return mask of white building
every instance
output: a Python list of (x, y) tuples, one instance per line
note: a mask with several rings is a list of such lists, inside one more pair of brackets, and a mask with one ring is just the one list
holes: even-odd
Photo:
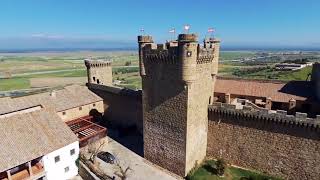
[(27, 179), (32, 180), (36, 179), (61, 180), (70, 179), (78, 174), (78, 169), (76, 162), (79, 156), (79, 142), (77, 137), (63, 121), (59, 117), (53, 110), (43, 108), (41, 109), (36, 108), (24, 113), (17, 113), (9, 116), (4, 114), (0, 114), (0, 135), (1, 139), (0, 144), (0, 180), (16, 180)]
[(275, 67), (276, 70), (285, 71), (293, 71), (298, 70), (304, 68), (308, 66), (312, 66), (313, 63), (300, 64), (290, 63), (282, 63), (280, 64), (276, 64)]

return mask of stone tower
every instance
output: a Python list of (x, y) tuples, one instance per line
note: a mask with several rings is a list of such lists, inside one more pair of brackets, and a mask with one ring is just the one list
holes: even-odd
[(195, 34), (180, 34), (178, 37), (178, 42), (169, 42), (165, 44), (154, 44), (151, 36), (138, 36), (140, 65), (140, 74), (142, 78), (143, 100), (144, 152), (145, 158), (181, 176), (186, 176), (189, 171), (193, 168), (195, 164), (200, 163), (206, 157), (208, 122), (208, 105), (212, 102), (213, 90), (213, 79), (217, 72), (217, 65), (219, 53), (219, 41), (215, 39), (205, 42), (203, 46), (199, 45)]
[(312, 84), (313, 82), (315, 96), (319, 101), (320, 99), (320, 63), (317, 62), (313, 64), (311, 78)]
[(91, 84), (97, 84), (111, 86), (112, 84), (112, 72), (111, 61), (101, 60), (95, 60), (87, 59), (86, 58), (85, 63), (87, 70), (88, 83)]

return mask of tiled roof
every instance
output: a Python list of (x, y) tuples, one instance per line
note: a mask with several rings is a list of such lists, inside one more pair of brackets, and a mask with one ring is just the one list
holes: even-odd
[(102, 98), (101, 98), (89, 90), (87, 87), (78, 85), (71, 85), (73, 86), (68, 86), (63, 89), (54, 91), (55, 95), (53, 95), (49, 92), (43, 93), (27, 96), (15, 98), (0, 98), (0, 115), (3, 114), (28, 108), (34, 106), (41, 105), (44, 107), (53, 108), (57, 112), (88, 104), (93, 103), (98, 101), (102, 101)]
[(241, 96), (245, 96), (264, 97), (264, 98), (271, 97), (272, 101), (283, 102), (289, 102), (290, 99), (293, 99), (303, 101), (310, 101), (314, 100), (312, 83), (309, 81), (292, 81), (288, 82), (280, 81), (256, 80), (252, 80), (231, 78), (226, 78), (218, 77), (215, 86), (215, 93), (228, 93)]
[(61, 148), (74, 142), (78, 141), (78, 139), (74, 133), (70, 129), (57, 115), (53, 110), (43, 109), (41, 110), (0, 119), (0, 138), (1, 136), (0, 145), (0, 172), (2, 172), (24, 163), (42, 156)]

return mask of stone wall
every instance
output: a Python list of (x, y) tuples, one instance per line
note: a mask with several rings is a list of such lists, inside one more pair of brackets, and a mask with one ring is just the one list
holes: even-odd
[(90, 170), (85, 164), (80, 161), (79, 162), (79, 175), (85, 180), (102, 180), (99, 178), (92, 172)]
[(125, 128), (135, 126), (142, 134), (142, 126), (143, 128), (142, 122), (143, 122), (142, 118), (142, 114), (141, 91), (136, 91), (128, 89), (117, 87), (105, 86), (92, 84), (88, 84), (89, 89), (95, 93), (102, 98), (104, 103), (104, 118), (108, 121), (113, 125)]
[(207, 107), (212, 101), (212, 97), (209, 95), (212, 95), (212, 86), (209, 86), (212, 84), (211, 69), (210, 65), (205, 63), (203, 64), (197, 64), (196, 72), (195, 74), (196, 78), (195, 82), (188, 86), (188, 107), (187, 114), (188, 112), (186, 139), (187, 139), (186, 158), (186, 172), (189, 172), (196, 164), (200, 164), (206, 155), (207, 139), (208, 124)]
[(198, 163), (199, 165), (205, 157), (207, 144), (207, 127), (208, 123), (207, 110), (207, 106), (211, 101), (213, 89), (212, 82), (212, 77), (214, 74), (213, 61), (216, 54), (214, 44), (220, 42), (213, 40), (204, 44), (204, 46), (198, 45), (197, 35), (193, 34), (179, 34), (177, 42), (162, 44), (154, 44), (150, 36), (138, 36), (140, 56), (139, 57), (145, 73), (141, 73), (142, 80), (143, 98), (144, 136), (144, 152), (145, 158), (158, 165), (184, 177)]
[(97, 112), (102, 113), (104, 112), (104, 108), (103, 101), (99, 101), (94, 103), (93, 103), (77, 107), (62, 111), (57, 112), (58, 116), (64, 121), (66, 122), (72, 120), (82, 117), (90, 115), (94, 115), (91, 113), (95, 113)]
[(175, 173), (184, 176), (185, 174), (186, 132), (187, 106), (187, 97), (188, 91), (184, 88), (184, 84), (175, 77), (179, 77), (179, 68), (177, 64), (171, 64), (167, 66), (145, 64), (148, 77), (142, 77), (144, 114), (144, 157), (150, 161)]
[(288, 116), (283, 113), (279, 113), (271, 115), (264, 112), (252, 112), (245, 110), (236, 110), (232, 108), (214, 107), (209, 107), (209, 120), (208, 139), (207, 156), (213, 158), (223, 158), (229, 163), (239, 166), (256, 170), (287, 179), (319, 179), (320, 173), (320, 119), (310, 119), (306, 118), (306, 114), (298, 114), (298, 117)]
[(85, 63), (87, 70), (88, 83), (92, 84), (96, 84), (105, 85), (111, 86), (113, 81), (112, 80), (112, 72), (111, 61), (101, 60), (95, 60), (87, 59), (89, 60), (85, 60)]

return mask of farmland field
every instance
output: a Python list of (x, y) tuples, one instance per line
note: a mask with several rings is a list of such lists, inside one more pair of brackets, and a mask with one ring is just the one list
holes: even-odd
[[(134, 51), (95, 52), (85, 51), (81, 52), (59, 52), (37, 53), (0, 53), (0, 91), (8, 91), (20, 89), (41, 88), (64, 86), (68, 84), (84, 84), (86, 80), (86, 69), (83, 62), (85, 58), (91, 57), (95, 59), (108, 59), (112, 60), (113, 72), (113, 79), (117, 81), (117, 85), (128, 88), (137, 89), (141, 89), (141, 80), (138, 71), (138, 54)], [(276, 79), (288, 81), (291, 80), (306, 80), (311, 70), (311, 66), (298, 71), (292, 72), (284, 72), (276, 71), (273, 69), (275, 62), (242, 62), (238, 59), (253, 58), (256, 56), (256, 52), (246, 51), (224, 51), (220, 53), (219, 76), (225, 76), (256, 79)]]

